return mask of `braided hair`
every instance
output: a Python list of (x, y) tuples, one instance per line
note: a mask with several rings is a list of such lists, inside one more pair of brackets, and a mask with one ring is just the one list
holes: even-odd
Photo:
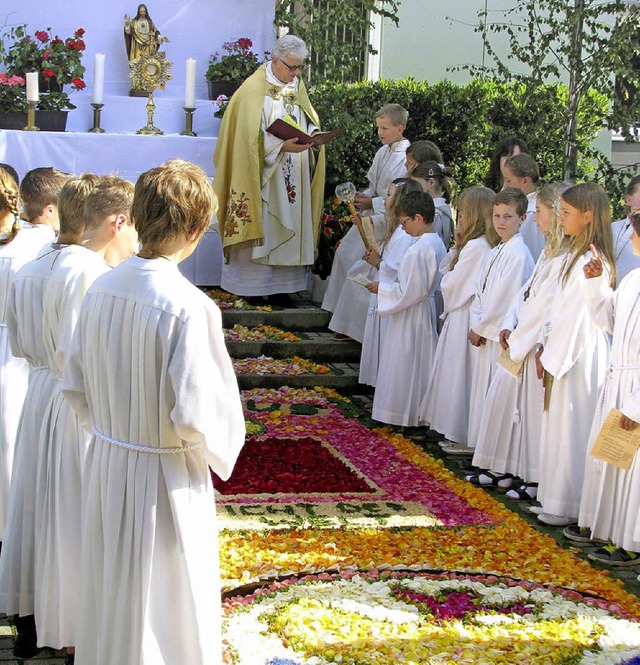
[(18, 188), (12, 176), (4, 169), (0, 167), (0, 215), (4, 216), (8, 212), (13, 214), (14, 220), (11, 228), (5, 238), (0, 238), (0, 245), (6, 245), (13, 241), (17, 235), (21, 227), (20, 222), (20, 217)]

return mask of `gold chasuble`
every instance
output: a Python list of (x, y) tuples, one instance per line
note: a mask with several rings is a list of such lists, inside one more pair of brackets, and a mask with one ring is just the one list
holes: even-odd
[[(256, 248), (265, 243), (263, 212), (267, 210), (272, 223), (280, 218), (279, 213), (269, 205), (269, 192), (272, 179), (277, 170), (273, 166), (274, 153), (266, 158), (271, 166), (265, 167), (265, 134), (263, 126), (263, 111), (266, 97), (279, 99), (281, 88), (267, 80), (266, 63), (246, 80), (232, 97), (222, 120), (214, 156), (215, 175), (213, 187), (219, 201), (218, 221), (225, 257), (229, 258), (229, 249)], [(316, 249), (323, 205), (325, 164), (324, 148), (321, 148), (315, 158), (309, 157), (309, 167), (311, 173), (310, 213), (303, 214), (302, 225), (312, 229)], [(313, 125), (319, 127), (318, 117), (310, 102), (303, 82), (299, 79), (295, 102)], [(288, 260), (278, 255), (277, 247), (267, 256), (254, 256), (253, 261), (272, 265), (308, 265), (314, 259), (297, 261), (293, 256)], [(282, 244), (297, 233), (288, 223), (282, 222)], [(290, 190), (289, 204), (298, 206), (300, 196), (309, 196), (309, 192)], [(277, 159), (292, 161), (290, 153), (282, 153)]]

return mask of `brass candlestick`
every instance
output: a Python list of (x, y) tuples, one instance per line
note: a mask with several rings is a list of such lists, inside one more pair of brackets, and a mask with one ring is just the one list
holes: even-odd
[(163, 131), (153, 125), (153, 118), (155, 106), (153, 99), (153, 92), (151, 91), (148, 95), (148, 101), (146, 106), (148, 119), (145, 127), (138, 130), (137, 133), (142, 134), (156, 135), (165, 133)]
[(193, 114), (195, 110), (195, 107), (191, 108), (192, 107), (183, 107), (186, 114), (186, 120), (185, 131), (181, 133), (181, 135), (190, 136), (197, 136), (197, 134), (193, 132)]
[(88, 132), (95, 133), (104, 133), (104, 129), (100, 128), (101, 114), (101, 110), (104, 104), (100, 103), (92, 103), (91, 105), (93, 108), (93, 125)]
[(33, 101), (27, 101), (28, 106), (27, 113), (27, 125), (24, 127), (24, 131), (39, 131), (39, 128), (35, 124), (35, 109), (37, 102)]

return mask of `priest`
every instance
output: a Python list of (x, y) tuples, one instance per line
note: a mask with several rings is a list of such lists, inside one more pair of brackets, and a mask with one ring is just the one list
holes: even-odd
[(281, 140), (266, 130), (278, 117), (296, 125), (309, 135), (319, 130), (319, 120), (300, 77), (308, 52), (304, 41), (290, 34), (277, 40), (272, 51), (272, 58), (247, 79), (233, 96), (222, 120), (214, 156), (215, 176), (213, 186), (220, 202), (217, 220), (225, 257), (221, 282), (222, 288), (237, 295), (249, 297), (289, 294), (306, 289), (308, 268), (314, 262), (323, 203), (325, 159), (323, 148), (316, 148), (296, 138)]

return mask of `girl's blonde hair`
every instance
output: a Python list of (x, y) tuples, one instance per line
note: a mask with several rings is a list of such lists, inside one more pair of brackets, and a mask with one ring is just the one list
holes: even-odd
[(390, 195), (385, 204), (385, 213), (386, 233), (383, 242), (383, 246), (386, 246), (398, 225), (398, 218), (396, 212), (397, 205), (400, 199), (400, 195), (406, 192), (417, 191), (423, 191), (421, 184), (417, 181), (409, 177), (401, 177), (393, 180), (392, 183), (395, 187), (394, 193)]
[(563, 275), (563, 283), (566, 283), (569, 274), (576, 263), (586, 252), (592, 244), (596, 246), (602, 257), (603, 261), (607, 263), (610, 270), (610, 285), (614, 288), (616, 280), (616, 273), (615, 256), (611, 226), (611, 216), (609, 199), (604, 189), (601, 185), (591, 182), (579, 184), (569, 188), (561, 194), (561, 199), (574, 208), (583, 213), (592, 212), (592, 223), (585, 226), (583, 231), (580, 235), (572, 237), (569, 244), (569, 254), (571, 259)]
[(564, 235), (562, 227), (560, 223), (560, 200), (562, 193), (572, 186), (568, 183), (550, 183), (542, 186), (537, 195), (537, 200), (551, 209), (553, 214), (551, 223), (548, 231), (546, 235), (546, 242), (543, 252), (546, 258), (549, 259), (556, 257), (565, 251), (569, 245), (568, 238)]
[(498, 246), (500, 238), (494, 228), (492, 220), (495, 194), (491, 189), (483, 186), (473, 186), (465, 189), (458, 197), (457, 213), (462, 214), (462, 226), (460, 230), (460, 239), (456, 243), (457, 252), (450, 264), (450, 270), (454, 268), (457, 263), (460, 253), (469, 241), (485, 236), (491, 247)]
[(4, 216), (7, 212), (13, 214), (14, 220), (11, 228), (5, 238), (0, 239), (0, 245), (5, 245), (10, 243), (17, 235), (21, 227), (19, 219), (20, 215), (19, 206), (18, 187), (12, 176), (5, 170), (0, 167), (0, 213)]

